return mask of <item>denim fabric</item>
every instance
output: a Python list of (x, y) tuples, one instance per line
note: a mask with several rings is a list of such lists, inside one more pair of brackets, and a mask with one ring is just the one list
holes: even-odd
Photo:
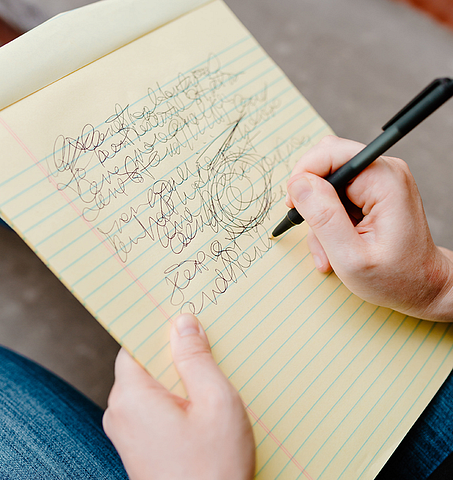
[(101, 409), (63, 381), (34, 363), (0, 346), (0, 479), (5, 480), (48, 480), (127, 479), (122, 463), (115, 449), (103, 432), (101, 421), (103, 413)]
[[(381, 480), (397, 479), (402, 480), (426, 480), (430, 475), (453, 451), (453, 375), (451, 374), (425, 410), (403, 440), (376, 479)], [(448, 478), (453, 479), (453, 470)]]
[(453, 476), (453, 454), (450, 454), (442, 463), (439, 467), (437, 467), (433, 473), (429, 476), (428, 480), (451, 480)]

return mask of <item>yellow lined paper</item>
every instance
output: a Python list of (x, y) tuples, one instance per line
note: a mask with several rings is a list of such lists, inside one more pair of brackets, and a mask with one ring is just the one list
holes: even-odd
[(257, 449), (257, 479), (324, 478), (366, 479), (374, 477), (447, 376), (452, 365), (452, 333), (449, 325), (421, 321), (366, 303), (350, 293), (334, 274), (322, 275), (314, 269), (305, 239), (306, 227), (294, 229), (278, 241), (270, 242), (269, 234), (285, 213), (286, 180), (297, 158), (331, 130), (221, 1), (212, 1), (0, 111), (0, 136), (2, 147), (1, 213), (105, 328), (157, 378), (175, 393), (185, 394), (172, 362), (168, 344), (170, 321), (182, 310), (196, 313), (207, 331), (215, 358), (240, 393), (254, 426)]

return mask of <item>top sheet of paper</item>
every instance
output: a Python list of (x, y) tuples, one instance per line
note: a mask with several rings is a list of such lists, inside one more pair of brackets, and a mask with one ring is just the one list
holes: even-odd
[(331, 130), (221, 1), (214, 1), (75, 71), (0, 112), (1, 212), (53, 271), (120, 343), (124, 345), (151, 373), (174, 392), (185, 395), (168, 348), (170, 320), (182, 310), (197, 313), (208, 334), (216, 360), (240, 392), (254, 426), (257, 448), (257, 479), (321, 478), (370, 479), (377, 473), (449, 373), (452, 363), (452, 333), (449, 325), (425, 322), (365, 303), (350, 293), (335, 276), (316, 272), (305, 241), (306, 227), (297, 227), (277, 241), (269, 241), (269, 234), (286, 212), (284, 201), (288, 176), (299, 156)]
[(2, 87), (0, 91), (0, 110), (100, 58), (179, 17), (209, 2), (209, 0), (165, 0), (164, 4), (156, 0), (101, 0), (81, 8), (60, 14), (2, 47), (0, 51), (0, 63), (2, 75)]

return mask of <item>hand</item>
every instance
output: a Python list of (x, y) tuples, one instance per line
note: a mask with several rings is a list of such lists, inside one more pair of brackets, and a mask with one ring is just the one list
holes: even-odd
[(238, 393), (219, 369), (212, 356), (206, 335), (196, 318), (188, 313), (178, 317), (171, 331), (171, 346), (174, 361), (189, 396), (187, 400), (172, 394), (140, 367), (124, 349), (119, 352), (115, 367), (115, 382), (108, 401), (108, 406), (103, 419), (104, 429), (119, 453), (130, 479), (163, 480), (244, 480), (253, 478), (255, 469), (255, 449), (252, 429)]
[(363, 299), (375, 304), (390, 307), (404, 313), (431, 320), (453, 321), (453, 252), (436, 247), (432, 239), (416, 184), (406, 164), (400, 158), (380, 157), (362, 172), (340, 193), (341, 201), (331, 184), (323, 179), (349, 160), (365, 146), (358, 143), (329, 136), (304, 155), (296, 165), (289, 180), (287, 206), (296, 208), (310, 226), (308, 241), (316, 267), (322, 272), (333, 270), (349, 289)]

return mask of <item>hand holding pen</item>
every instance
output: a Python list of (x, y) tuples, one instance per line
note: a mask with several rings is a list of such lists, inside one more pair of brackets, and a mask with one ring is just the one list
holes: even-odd
[[(435, 80), (430, 84), (412, 100), (383, 127), (384, 132), (340, 168), (326, 176), (326, 180), (333, 185), (335, 189), (342, 188), (375, 160), (449, 99), (453, 94), (453, 80), (449, 78), (440, 78)], [(274, 239), (292, 227), (303, 222), (303, 218), (294, 207), (271, 233)]]
[(332, 172), (337, 171), (359, 152), (363, 150), (364, 145), (335, 137), (327, 137), (303, 156), (295, 168), (288, 183), (289, 207), (296, 207), (309, 225), (309, 246), (318, 269), (325, 273), (332, 268), (347, 287), (361, 298), (375, 304), (382, 305), (423, 319), (453, 321), (453, 252), (434, 246), (416, 184), (407, 166), (402, 160), (389, 157), (380, 157), (345, 186), (341, 201), (332, 184), (324, 179)]

